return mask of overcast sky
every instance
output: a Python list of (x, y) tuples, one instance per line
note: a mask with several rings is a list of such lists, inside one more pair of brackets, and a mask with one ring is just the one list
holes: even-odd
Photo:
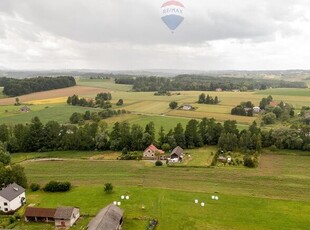
[(161, 19), (161, 5), (166, 1), (162, 0), (0, 0), (0, 69), (91, 69), (114, 70), (169, 69), (210, 70), (225, 70), (237, 69), (241, 70), (292, 69), (310, 69), (310, 0), (179, 0), (185, 5), (185, 20), (172, 34)]

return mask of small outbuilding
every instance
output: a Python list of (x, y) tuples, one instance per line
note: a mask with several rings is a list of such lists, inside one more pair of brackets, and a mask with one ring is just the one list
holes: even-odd
[(181, 162), (183, 159), (183, 151), (184, 151), (180, 146), (176, 146), (178, 147), (174, 148), (170, 155), (170, 161), (173, 162)]
[(260, 107), (253, 107), (253, 112), (256, 113), (260, 113), (261, 111)]
[(123, 210), (115, 205), (111, 204), (101, 210), (96, 216), (96, 217), (91, 220), (87, 227), (88, 230), (120, 230), (122, 229), (123, 221)]
[(188, 110), (186, 111), (193, 110), (194, 109), (192, 105), (190, 105), (186, 104), (188, 105), (183, 105), (181, 108), (184, 110)]
[(59, 207), (55, 209), (53, 208), (45, 208), (31, 207), (27, 207), (24, 215), (25, 219), (25, 221), (30, 222), (28, 221), (43, 222), (53, 222), (55, 223), (55, 227), (63, 227), (65, 228), (72, 227), (76, 221), (77, 221), (80, 216), (80, 213), (79, 208), (73, 207)]
[(23, 112), (30, 112), (31, 111), (29, 107), (28, 106), (24, 106), (20, 108), (20, 111)]
[(72, 227), (76, 221), (77, 221), (80, 216), (80, 212), (79, 208), (73, 207), (58, 207), (56, 210), (54, 217), (55, 221), (55, 226), (58, 227)]
[(17, 184), (16, 183), (12, 183), (5, 187), (0, 190), (0, 211), (6, 212), (12, 212), (18, 209), (26, 203), (25, 189)]
[(54, 217), (56, 212), (56, 209), (50, 208), (45, 208), (31, 207), (27, 207), (24, 215), (26, 223), (27, 222), (31, 221), (40, 222), (53, 222), (55, 221)]

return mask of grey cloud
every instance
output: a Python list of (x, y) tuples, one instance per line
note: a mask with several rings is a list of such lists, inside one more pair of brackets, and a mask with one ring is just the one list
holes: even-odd
[(284, 2), (276, 0), (272, 1), (262, 0), (258, 3), (247, 0), (235, 0), (227, 2), (227, 0), (211, 0), (207, 1), (193, 0), (190, 2), (183, 1), (186, 7), (186, 17), (184, 22), (173, 36), (162, 22), (160, 18), (160, 6), (163, 1), (159, 0), (146, 1), (142, 0), (92, 0), (88, 1), (80, 0), (55, 0), (51, 1), (43, 0), (2, 0), (1, 9), (7, 12), (16, 13), (40, 28), (59, 36), (63, 36), (77, 41), (86, 42), (129, 42), (135, 44), (159, 44), (182, 43), (198, 43), (206, 41), (232, 38), (243, 39), (253, 39), (270, 38), (275, 32), (284, 28), (290, 30), (288, 20), (299, 15), (292, 15), (289, 10), (293, 6), (303, 1), (293, 1), (289, 0)]

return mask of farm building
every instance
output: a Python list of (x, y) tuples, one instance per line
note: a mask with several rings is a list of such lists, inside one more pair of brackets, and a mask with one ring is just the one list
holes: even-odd
[(26, 106), (24, 106), (20, 108), (20, 111), (23, 112), (29, 112), (30, 110), (30, 108)]
[(177, 146), (178, 147), (174, 148), (170, 155), (170, 161), (173, 162), (181, 162), (183, 159), (183, 149), (181, 147)]
[(260, 113), (261, 111), (260, 107), (253, 107), (253, 112), (256, 113)]
[(43, 222), (53, 222), (55, 221), (54, 217), (56, 210), (57, 209), (47, 208), (28, 207), (27, 207), (24, 215), (25, 219), (25, 221), (30, 222), (28, 221)]
[(111, 204), (101, 210), (96, 216), (96, 217), (91, 220), (87, 227), (88, 230), (119, 230), (122, 228), (123, 222), (123, 210), (113, 204)]
[(147, 159), (151, 159), (155, 160), (156, 159), (159, 157), (163, 156), (165, 152), (163, 150), (159, 149), (155, 146), (153, 144), (151, 145), (144, 150), (143, 154), (143, 158)]
[(25, 204), (26, 200), (25, 193), (25, 189), (17, 184), (16, 183), (12, 183), (14, 184), (11, 184), (1, 190), (0, 191), (0, 211), (6, 212), (10, 212), (14, 211), (18, 209)]
[(181, 108), (181, 109), (189, 111), (187, 110), (193, 110), (193, 106), (191, 105), (183, 105)]
[(47, 208), (27, 207), (24, 215), (25, 217), (25, 221), (46, 222), (54, 222), (56, 227), (72, 227), (75, 222), (77, 221), (80, 216), (79, 208), (73, 207), (58, 207), (57, 209)]
[(54, 217), (55, 221), (55, 226), (58, 227), (72, 227), (75, 222), (77, 221), (80, 216), (79, 208), (73, 207), (58, 207), (56, 210)]

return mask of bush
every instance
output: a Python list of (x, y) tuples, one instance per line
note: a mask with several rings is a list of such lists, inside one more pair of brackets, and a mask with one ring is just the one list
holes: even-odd
[(65, 192), (70, 190), (71, 188), (71, 183), (69, 182), (62, 182), (50, 181), (48, 184), (47, 183), (43, 189), (46, 192)]
[(277, 147), (274, 145), (273, 144), (270, 148), (270, 151), (274, 152), (277, 151)]
[(104, 191), (107, 193), (112, 193), (114, 187), (113, 187), (112, 183), (106, 183), (104, 187)]
[(40, 189), (40, 185), (36, 183), (32, 183), (30, 186), (31, 191), (34, 191), (32, 192), (37, 191)]
[(162, 166), (163, 165), (162, 161), (158, 160), (155, 162), (155, 166)]
[(247, 154), (244, 158), (244, 166), (245, 166), (249, 168), (256, 168), (258, 165), (258, 161), (256, 157), (252, 157), (248, 155)]

